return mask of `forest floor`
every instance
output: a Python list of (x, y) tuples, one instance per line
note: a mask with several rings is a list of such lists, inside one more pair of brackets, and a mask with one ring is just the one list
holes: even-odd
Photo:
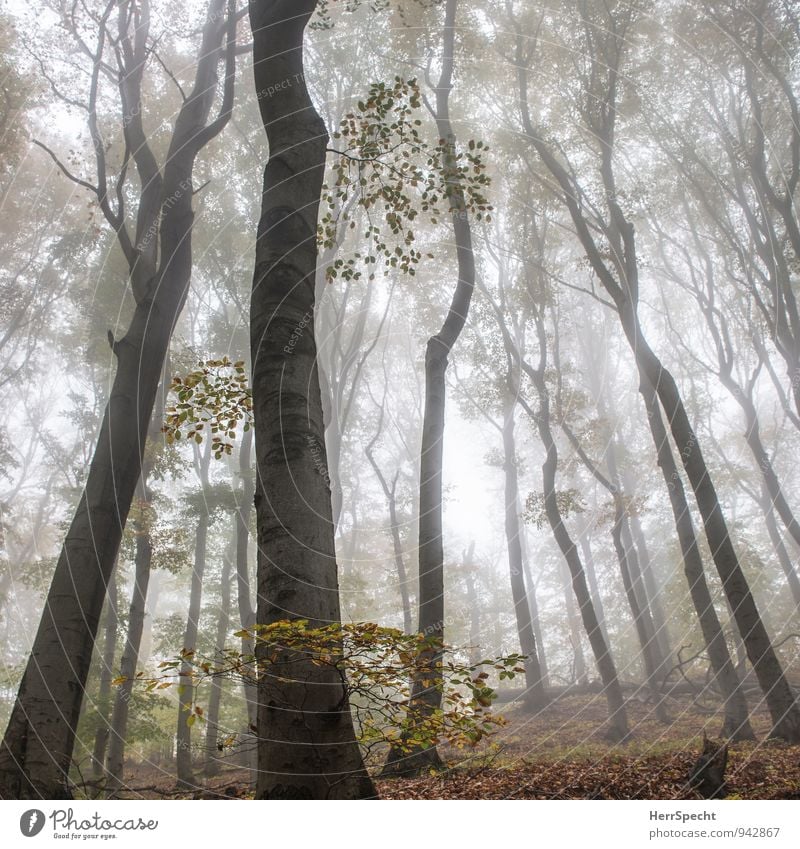
[[(469, 750), (441, 750), (448, 769), (420, 778), (377, 779), (375, 784), (382, 799), (671, 799), (698, 798), (686, 785), (687, 775), (701, 752), (703, 731), (715, 738), (721, 726), (722, 715), (687, 698), (669, 700), (670, 725), (657, 721), (651, 705), (635, 700), (627, 702), (632, 738), (623, 745), (611, 745), (602, 738), (607, 705), (601, 696), (572, 696), (557, 700), (536, 714), (524, 711), (515, 704), (499, 706), (496, 711), (507, 721), (488, 742)], [(728, 798), (755, 799), (800, 799), (800, 747), (765, 739), (770, 727), (768, 713), (756, 709), (751, 718), (758, 740), (730, 744), (726, 783)], [(167, 768), (132, 764), (127, 773), (129, 790), (124, 798), (246, 798), (253, 795), (246, 769), (226, 768), (193, 793), (176, 792), (174, 776)]]

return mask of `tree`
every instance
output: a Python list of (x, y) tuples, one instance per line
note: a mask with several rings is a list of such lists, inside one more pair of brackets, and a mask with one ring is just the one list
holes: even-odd
[[(260, 0), (249, 5), (254, 42), (254, 75), (260, 110), (269, 145), (258, 233), (251, 305), (251, 351), (257, 475), (255, 495), (258, 551), (258, 624), (264, 625), (288, 618), (308, 620), (312, 625), (325, 626), (340, 622), (337, 570), (314, 328), (315, 276), (317, 261), (317, 222), (328, 138), (327, 131), (309, 96), (303, 69), (303, 32), (316, 6), (316, 1)], [(357, 746), (345, 686), (334, 669), (314, 665), (297, 650), (280, 652), (279, 675), (268, 670), (259, 680), (257, 798), (363, 798), (375, 795)]]
[[(594, 71), (583, 77), (582, 121), (600, 145), (599, 170), (607, 218), (599, 218), (586, 210), (586, 194), (540, 130), (533, 125), (528, 106), (525, 49), (520, 35), (519, 87), (524, 130), (553, 180), (594, 273), (610, 297), (639, 370), (641, 389), (652, 424), (656, 415), (655, 402), (662, 406), (704, 522), (705, 533), (724, 589), (771, 712), (774, 734), (792, 741), (800, 736), (800, 713), (740, 565), (711, 476), (702, 455), (699, 441), (688, 417), (677, 383), (648, 343), (638, 315), (639, 289), (635, 233), (620, 204), (613, 163), (619, 73), (625, 52), (626, 35), (634, 23), (634, 11), (628, 6), (600, 11), (588, 3), (580, 8), (587, 40), (586, 52)], [(611, 252), (608, 260), (591, 229), (597, 226)], [(676, 490), (677, 480), (667, 483)], [(663, 440), (656, 439), (657, 448)]]
[[(70, 798), (69, 775), (76, 727), (104, 596), (140, 473), (147, 430), (172, 329), (184, 303), (191, 273), (192, 171), (199, 152), (226, 126), (233, 100), (236, 16), (232, 5), (224, 0), (210, 0), (199, 52), (193, 89), (179, 108), (166, 157), (160, 166), (144, 133), (141, 81), (151, 55), (149, 2), (113, 1), (90, 17), (97, 33), (94, 48), (85, 42), (75, 18), (66, 15), (79, 49), (89, 59), (90, 89), (84, 105), (96, 160), (96, 183), (74, 175), (52, 154), (63, 173), (93, 194), (127, 261), (135, 307), (129, 328), (121, 339), (108, 338), (117, 361), (117, 370), (83, 494), (64, 541), (39, 628), (0, 751), (0, 795), (6, 798)], [(111, 183), (106, 142), (99, 125), (98, 100), (102, 79), (118, 87), (122, 119), (123, 150), (117, 177)], [(128, 230), (125, 184), (130, 161), (136, 166), (141, 187), (134, 236)], [(218, 84), (217, 69), (222, 59), (225, 67), (224, 92), (216, 119), (208, 121)], [(106, 61), (106, 51), (113, 51), (115, 66)], [(111, 24), (116, 12), (116, 31)]]

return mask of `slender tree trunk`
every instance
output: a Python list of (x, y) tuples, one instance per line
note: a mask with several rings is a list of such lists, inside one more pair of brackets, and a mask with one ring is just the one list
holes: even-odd
[[(666, 666), (671, 663), (672, 655), (672, 650), (666, 616), (662, 600), (662, 594), (657, 582), (652, 561), (638, 512), (634, 507), (628, 514), (632, 533), (642, 570), (646, 595), (649, 603), (662, 657)], [(634, 492), (630, 487), (630, 482), (626, 477), (626, 492)]]
[(573, 588), (584, 626), (604, 688), (609, 710), (607, 738), (617, 743), (628, 738), (629, 732), (623, 696), (615, 665), (602, 631), (593, 605), (580, 555), (563, 520), (556, 485), (558, 462), (558, 450), (551, 430), (550, 397), (545, 377), (547, 366), (547, 339), (542, 313), (536, 313), (535, 318), (539, 350), (538, 368), (531, 367), (516, 353), (520, 366), (533, 382), (539, 401), (539, 409), (537, 414), (525, 402), (523, 406), (536, 424), (546, 455), (542, 468), (544, 507), (546, 516), (556, 541), (568, 566)]
[(482, 657), (481, 646), (480, 608), (475, 579), (477, 568), (474, 555), (476, 542), (472, 540), (468, 549), (462, 553), (462, 564), (464, 568), (467, 593), (467, 601), (469, 609), (469, 639), (470, 665), (477, 665)]
[(667, 432), (653, 387), (642, 376), (639, 391), (644, 401), (650, 430), (656, 450), (658, 464), (661, 469), (667, 489), (680, 547), (691, 599), (697, 615), (712, 668), (724, 699), (725, 711), (722, 734), (735, 740), (755, 739), (748, 717), (747, 701), (729, 651), (707, 582), (688, 503), (680, 474), (673, 456)]
[(522, 532), (520, 518), (518, 472), (514, 431), (514, 398), (509, 398), (506, 407), (502, 431), (504, 451), (505, 502), (505, 528), (508, 553), (512, 596), (521, 652), (525, 657), (524, 663), (526, 683), (525, 705), (530, 709), (536, 710), (544, 706), (547, 700), (538, 657), (536, 640), (532, 625), (531, 613), (525, 586), (521, 538)]
[(630, 308), (620, 311), (623, 325), (641, 372), (655, 389), (668, 421), (685, 470), (693, 489), (704, 524), (709, 545), (740, 634), (762, 690), (773, 721), (772, 735), (794, 743), (800, 741), (800, 709), (770, 639), (733, 546), (715, 488), (701, 451), (697, 437), (690, 423), (674, 378), (663, 366), (644, 338), (635, 313)]
[(768, 534), (782, 570), (785, 576), (790, 589), (795, 607), (800, 609), (800, 580), (788, 552), (775, 518), (772, 502), (767, 492), (763, 491), (759, 503), (764, 514)]
[(155, 209), (140, 209), (140, 220), (157, 222), (160, 264), (152, 269), (140, 258), (130, 265), (136, 308), (124, 338), (110, 340), (118, 364), (83, 493), (63, 543), (36, 636), (0, 750), (0, 798), (71, 798), (69, 776), (77, 724), (105, 593), (115, 563), (125, 523), (140, 474), (146, 435), (171, 334), (185, 300), (191, 276), (192, 176), (196, 155), (227, 121), (233, 85), (233, 47), (229, 50), (223, 112), (213, 124), (206, 124), (217, 82), (216, 70), (223, 31), (224, 0), (210, 0), (209, 21), (204, 30), (194, 88), (178, 114), (162, 174), (149, 190), (156, 189)]
[[(220, 735), (219, 718), (222, 693), (222, 682), (219, 676), (214, 676), (212, 680), (206, 716), (205, 754), (204, 776), (209, 777), (217, 775), (220, 770), (218, 752), (222, 750)], [(221, 597), (215, 642), (216, 662), (223, 662), (225, 645), (230, 622), (232, 560), (234, 556), (235, 536), (233, 544), (223, 560), (223, 567), (220, 581)]]
[[(119, 674), (124, 680), (118, 687), (114, 698), (107, 766), (108, 779), (107, 788), (112, 794), (123, 786), (123, 776), (129, 707), (136, 675), (146, 610), (146, 602), (152, 562), (152, 543), (147, 523), (145, 519), (136, 523), (135, 531), (136, 536), (135, 571), (133, 591), (129, 611), (127, 638), (122, 655)], [(144, 481), (139, 487), (143, 505), (148, 502)]]
[[(425, 399), (420, 460), (419, 519), (418, 555), (419, 559), (418, 630), (435, 644), (444, 645), (444, 586), (442, 508), (442, 471), (446, 386), (445, 375), (449, 356), (465, 325), (475, 285), (475, 264), (469, 215), (467, 211), (462, 181), (458, 170), (456, 137), (450, 119), (449, 99), (452, 88), (457, 0), (446, 0), (443, 34), (442, 70), (435, 90), (436, 104), (435, 114), (438, 133), (446, 148), (443, 158), (443, 176), (447, 185), (458, 270), (458, 280), (446, 318), (439, 332), (428, 340), (425, 357)], [(422, 724), (442, 706), (441, 651), (431, 648), (426, 659), (427, 667), (413, 682), (409, 709)], [(416, 748), (409, 753), (391, 748), (383, 774), (417, 773), (442, 766), (436, 746)]]
[(573, 677), (571, 682), (582, 686), (587, 683), (587, 671), (581, 636), (581, 621), (575, 603), (575, 597), (572, 587), (570, 572), (562, 556), (559, 563), (559, 573), (562, 580), (570, 641), (573, 657)]
[[(317, 222), (328, 136), (322, 120), (312, 104), (304, 80), (302, 50), (304, 29), (317, 4), (312, 0), (252, 0), (249, 15), (254, 36), (254, 74), (261, 115), (271, 149), (265, 171), (251, 304), (251, 351), (257, 470), (256, 503), (258, 550), (258, 623), (265, 624), (286, 619), (307, 619), (313, 628), (341, 621), (331, 504), (314, 330), (314, 288), (317, 257)], [(344, 799), (370, 797), (375, 793), (356, 742), (346, 689), (336, 670), (314, 665), (300, 653), (284, 653), (276, 662), (280, 675), (261, 655), (264, 671), (259, 680), (257, 798)]]
[[(569, 569), (573, 588), (585, 629), (605, 691), (609, 713), (607, 737), (614, 742), (620, 742), (628, 738), (629, 734), (624, 700), (615, 665), (603, 636), (591, 598), (579, 553), (563, 521), (557, 497), (556, 480), (558, 457), (556, 445), (550, 430), (549, 403), (543, 368), (536, 386), (540, 401), (540, 408), (537, 420), (539, 431), (546, 453), (546, 459), (542, 467), (545, 512), (552, 531)], [(541, 334), (540, 346), (546, 341)]]
[[(530, 609), (530, 613), (534, 634), (543, 686), (547, 689), (550, 685), (546, 651), (544, 645), (541, 623), (535, 585), (530, 567), (525, 529), (523, 526), (520, 540), (522, 549), (523, 569), (525, 580), (526, 593)], [(521, 503), (517, 503), (517, 512), (521, 517), (522, 511)]]
[[(176, 754), (177, 788), (182, 789), (192, 789), (196, 786), (192, 763), (191, 727), (187, 721), (193, 713), (194, 694), (195, 690), (191, 673), (191, 664), (185, 661), (181, 666), (179, 676), (179, 684), (178, 713), (176, 735)], [(205, 510), (199, 515), (195, 538), (195, 547), (187, 621), (183, 642), (183, 652), (194, 652), (196, 648), (202, 601), (203, 582), (206, 562), (207, 539), (211, 518)]]
[(593, 605), (597, 614), (600, 627), (607, 644), (610, 648), (611, 642), (607, 631), (605, 611), (601, 596), (597, 579), (597, 571), (587, 529), (580, 536), (579, 541)]
[(116, 574), (112, 573), (107, 590), (103, 653), (101, 663), (97, 708), (99, 724), (95, 736), (92, 759), (93, 776), (97, 779), (102, 778), (106, 748), (109, 736), (109, 720), (111, 696), (111, 685), (114, 675), (114, 660), (116, 652), (116, 643), (119, 618), (117, 607), (118, 599)]

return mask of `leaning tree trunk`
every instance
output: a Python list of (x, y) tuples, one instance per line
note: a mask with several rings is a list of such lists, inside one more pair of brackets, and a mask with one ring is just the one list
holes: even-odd
[(769, 637), (734, 548), (713, 482), (675, 381), (646, 342), (633, 307), (620, 310), (623, 326), (641, 372), (655, 389), (668, 421), (685, 470), (692, 487), (703, 522), (709, 545), (737, 626), (770, 712), (773, 724), (771, 734), (791, 742), (800, 742), (800, 709)]
[(580, 555), (563, 521), (557, 496), (556, 481), (558, 454), (550, 426), (549, 397), (544, 375), (546, 366), (546, 338), (541, 320), (536, 320), (540, 349), (540, 360), (539, 369), (525, 370), (533, 380), (539, 399), (539, 411), (535, 419), (546, 454), (546, 458), (542, 468), (545, 513), (553, 534), (570, 571), (573, 588), (587, 635), (604, 688), (609, 710), (607, 737), (614, 742), (624, 741), (629, 735), (627, 719), (623, 696), (615, 665), (602, 631), (593, 605)]
[[(317, 4), (312, 0), (251, 0), (250, 18), (254, 35), (254, 74), (261, 115), (270, 148), (265, 172), (251, 305), (251, 353), (257, 469), (256, 504), (258, 552), (258, 620), (261, 625), (285, 619), (307, 619), (312, 628), (340, 622), (338, 580), (314, 328), (314, 287), (317, 258), (317, 221), (328, 137), (325, 126), (310, 99), (303, 73), (303, 32)], [(300, 653), (284, 652), (277, 662), (280, 674), (274, 674), (259, 648), (264, 669), (259, 681), (257, 798), (345, 799), (371, 797), (375, 792), (357, 744), (345, 685), (334, 668), (316, 666)]]
[[(192, 191), (192, 174), (197, 153), (225, 125), (232, 99), (234, 37), (229, 42), (225, 100), (220, 118), (206, 125), (217, 81), (216, 70), (224, 27), (224, 0), (212, 0), (201, 46), (194, 89), (180, 108), (163, 170), (155, 210), (140, 211), (140, 220), (155, 220), (161, 264), (152, 270), (135, 260), (131, 268), (136, 306), (128, 330), (120, 340), (108, 335), (118, 365), (82, 496), (66, 535), (44, 607), (42, 617), (0, 750), (0, 798), (72, 798), (69, 777), (77, 724), (104, 599), (139, 476), (148, 427), (170, 338), (186, 297), (191, 275)], [(137, 234), (137, 238), (153, 238), (148, 232)]]
[(521, 652), (525, 657), (524, 662), (526, 689), (524, 700), (526, 707), (535, 710), (544, 706), (547, 701), (538, 655), (529, 602), (525, 585), (521, 536), (522, 532), (520, 518), (518, 473), (514, 427), (514, 414), (515, 404), (513, 397), (507, 400), (502, 431), (504, 452), (505, 504), (505, 528), (508, 553), (512, 596)]
[(650, 432), (656, 449), (657, 460), (667, 488), (691, 599), (699, 622), (709, 659), (724, 700), (723, 736), (736, 740), (755, 739), (749, 720), (747, 701), (727, 644), (706, 579), (704, 568), (683, 483), (675, 461), (655, 391), (645, 378), (641, 377), (639, 391), (645, 403)]
[(655, 629), (641, 584), (641, 576), (628, 524), (627, 508), (621, 491), (613, 457), (607, 449), (606, 454), (611, 479), (607, 478), (589, 457), (566, 421), (562, 421), (562, 429), (584, 465), (590, 473), (611, 495), (614, 506), (614, 517), (611, 529), (612, 538), (620, 569), (624, 589), (631, 612), (640, 647), (645, 669), (647, 686), (656, 702), (656, 716), (662, 722), (668, 722), (666, 707), (660, 693), (659, 673), (663, 674), (663, 660), (656, 639)]

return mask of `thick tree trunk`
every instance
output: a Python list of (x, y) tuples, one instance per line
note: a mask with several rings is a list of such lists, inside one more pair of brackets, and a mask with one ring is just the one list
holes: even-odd
[[(341, 621), (331, 504), (314, 330), (314, 287), (317, 258), (317, 218), (325, 164), (328, 132), (312, 104), (304, 81), (302, 44), (305, 27), (317, 4), (312, 0), (252, 0), (249, 15), (254, 36), (254, 74), (261, 115), (270, 147), (265, 173), (251, 305), (251, 350), (257, 469), (256, 497), (258, 553), (258, 623), (263, 624), (285, 619), (307, 619), (313, 628)], [(355, 736), (345, 686), (335, 670), (314, 665), (299, 653), (284, 653), (275, 664), (261, 657), (265, 669), (259, 681), (257, 798), (351, 799), (374, 796), (374, 788), (365, 770)]]
[(174, 319), (179, 312), (189, 279), (190, 258), (181, 256), (188, 248), (191, 213), (187, 208), (183, 243), (177, 250), (169, 277), (156, 287), (152, 300), (138, 304), (126, 337), (114, 344), (119, 364), (85, 488), (63, 546), (45, 604), (43, 615), (0, 752), (0, 798), (71, 798), (68, 780), (77, 722), (105, 592), (119, 548), (123, 528), (139, 475), (147, 428)]
[(509, 562), (511, 589), (521, 653), (525, 656), (524, 664), (527, 689), (525, 703), (527, 707), (534, 710), (543, 707), (547, 702), (538, 655), (530, 608), (525, 586), (522, 548), (517, 460), (514, 432), (514, 398), (507, 403), (502, 431), (504, 451), (505, 501), (505, 528)]
[[(118, 365), (83, 493), (64, 540), (31, 653), (0, 750), (0, 798), (70, 798), (69, 776), (77, 724), (106, 589), (115, 563), (125, 523), (140, 474), (146, 435), (172, 330), (183, 306), (191, 277), (192, 175), (197, 152), (224, 126), (233, 83), (233, 49), (229, 51), (226, 97), (220, 120), (206, 126), (217, 82), (216, 71), (223, 32), (224, 0), (210, 0), (208, 22), (204, 30), (194, 88), (178, 114), (162, 174), (157, 173), (149, 189), (151, 197), (142, 195), (139, 221), (155, 221), (161, 264), (151, 268), (138, 254), (140, 239), (152, 239), (153, 233), (137, 232), (137, 257), (130, 262), (136, 308), (125, 336), (117, 341), (110, 337)], [(146, 200), (156, 207), (145, 209)]]

